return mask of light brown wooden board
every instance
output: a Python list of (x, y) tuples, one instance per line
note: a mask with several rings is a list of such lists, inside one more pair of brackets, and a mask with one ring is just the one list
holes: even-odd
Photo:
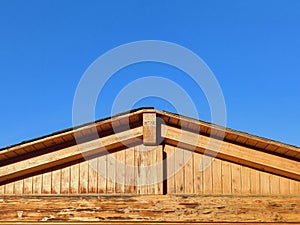
[[(113, 221), (124, 221), (131, 222), (136, 221), (145, 222), (175, 222), (179, 223), (184, 222), (226, 222), (231, 223), (238, 222), (243, 223), (248, 222), (268, 222), (272, 224), (281, 222), (285, 223), (290, 222), (300, 223), (300, 196), (296, 197), (276, 197), (256, 196), (252, 197), (234, 196), (201, 196), (185, 195), (181, 196), (171, 195), (167, 195), (123, 196), (117, 196), (81, 196), (74, 197), (70, 196), (42, 197), (27, 196), (11, 197), (0, 197), (0, 221), (12, 221), (16, 222), (35, 221), (53, 222), (82, 221), (104, 222), (109, 223)], [(17, 211), (22, 211), (22, 217), (17, 217)]]

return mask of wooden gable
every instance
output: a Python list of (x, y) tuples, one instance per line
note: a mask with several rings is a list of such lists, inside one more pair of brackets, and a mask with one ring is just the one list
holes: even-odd
[[(300, 206), (298, 202), (300, 195), (300, 148), (235, 131), (200, 121), (152, 109), (141, 109), (72, 129), (66, 130), (47, 136), (6, 148), (0, 151), (0, 202), (0, 221), (38, 221), (42, 220), (75, 221), (96, 220), (99, 224), (102, 220), (109, 221), (146, 221), (150, 223), (168, 218), (167, 221), (196, 222), (226, 222), (225, 217), (232, 218), (227, 221), (234, 221), (233, 209), (234, 201), (239, 207), (244, 208), (256, 199), (261, 202), (256, 205), (257, 219), (254, 215), (255, 209), (248, 209), (236, 222), (300, 222), (296, 215), (300, 213)], [(71, 197), (75, 208), (85, 196), (91, 196), (86, 199), (89, 216), (74, 208), (71, 212), (60, 214), (70, 206), (67, 202)], [(97, 205), (94, 198), (99, 199), (103, 202), (116, 201), (120, 206), (109, 210), (105, 209), (98, 211), (93, 208)], [(53, 217), (33, 207), (37, 200), (42, 208), (55, 200), (61, 205), (50, 211)], [(212, 201), (225, 206), (217, 206), (208, 213), (201, 213), (209, 206), (195, 201), (208, 201)], [(138, 206), (131, 203), (126, 204), (126, 198), (142, 208), (143, 203), (150, 208), (147, 215), (143, 210), (129, 213), (127, 211)], [(267, 213), (274, 211), (274, 207), (282, 218), (277, 217), (272, 214), (263, 217), (262, 210)], [(24, 206), (21, 202), (33, 203), (32, 207)], [(163, 199), (171, 204), (162, 203), (158, 199)], [(17, 215), (16, 211), (24, 212), (21, 217)], [(276, 206), (267, 206), (271, 200)], [(185, 212), (187, 217), (179, 216)], [(232, 208), (223, 210), (227, 205)], [(159, 209), (159, 213), (150, 212)], [(73, 220), (74, 213), (77, 217)]]

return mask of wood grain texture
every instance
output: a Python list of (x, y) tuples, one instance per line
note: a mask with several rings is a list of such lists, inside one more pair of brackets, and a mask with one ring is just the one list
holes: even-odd
[[(31, 196), (23, 197), (19, 196), (13, 197), (9, 196), (0, 198), (0, 221), (23, 222), (69, 222), (83, 221), (90, 222), (104, 222), (109, 223), (118, 222), (122, 223), (129, 222), (162, 222), (162, 217), (164, 222), (176, 222), (180, 224), (184, 222), (200, 222), (213, 223), (226, 222), (230, 224), (236, 222), (243, 223), (268, 222), (268, 224), (293, 222), (300, 223), (300, 204), (299, 197), (275, 197), (259, 196), (247, 197), (243, 196), (235, 197), (231, 196), (221, 197), (222, 196), (160, 195), (130, 196), (83, 196), (69, 196), (37, 197)], [(22, 217), (18, 218), (16, 211), (23, 211)]]
[(214, 156), (223, 160), (227, 160), (237, 164), (254, 168), (286, 177), (300, 181), (300, 171), (299, 162), (263, 152), (252, 149), (239, 145), (211, 138), (188, 131), (183, 130), (163, 124), (161, 126), (161, 133), (163, 138), (165, 138), (165, 143), (185, 148), (189, 150), (194, 151), (201, 153), (204, 153)]

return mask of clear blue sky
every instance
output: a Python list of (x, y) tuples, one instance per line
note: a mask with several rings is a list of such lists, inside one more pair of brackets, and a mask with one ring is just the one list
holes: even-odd
[[(208, 65), (214, 73), (222, 88), (226, 103), (228, 127), (295, 145), (300, 146), (300, 87), (300, 0), (285, 0), (213, 1), (164, 1), (160, 0), (98, 1), (61, 1), (55, 0), (31, 1), (0, 0), (0, 94), (1, 100), (0, 123), (0, 148), (28, 139), (40, 136), (72, 126), (72, 103), (77, 84), (87, 67), (98, 57), (107, 51), (119, 45), (134, 41), (151, 39), (168, 41), (177, 43), (188, 48), (200, 56)], [(110, 87), (102, 91), (105, 102), (101, 102), (97, 108), (97, 118), (108, 116), (113, 99), (120, 89), (133, 79), (147, 75), (158, 75), (170, 78), (184, 87), (194, 99), (200, 112), (200, 118), (204, 120), (210, 119), (206, 101), (201, 92), (195, 90), (192, 84), (179, 70), (155, 63), (145, 63), (129, 67), (119, 72), (111, 81)], [(159, 109), (173, 110), (172, 106), (163, 100), (151, 98), (142, 101), (135, 106), (152, 105)]]

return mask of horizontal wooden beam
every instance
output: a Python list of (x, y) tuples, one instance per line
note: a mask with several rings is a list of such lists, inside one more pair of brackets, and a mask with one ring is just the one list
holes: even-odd
[(129, 144), (142, 138), (143, 132), (143, 127), (138, 127), (133, 129), (111, 135), (94, 140), (86, 142), (76, 145), (35, 157), (4, 166), (0, 168), (0, 185), (8, 180), (14, 179), (18, 177), (24, 176), (59, 165), (66, 163), (96, 154), (106, 153), (106, 151), (119, 147), (123, 145)]
[(288, 222), (274, 222), (270, 223), (252, 222), (242, 222), (244, 223), (236, 222), (221, 222), (217, 223), (213, 222), (165, 222), (141, 222), (143, 221), (129, 222), (125, 221), (119, 222), (112, 222), (108, 221), (104, 222), (75, 222), (69, 221), (71, 222), (36, 222), (32, 223), (24, 222), (0, 222), (0, 224), (7, 225), (21, 225), (25, 224), (36, 225), (181, 225), (179, 224), (188, 225), (210, 225), (208, 224), (217, 225), (229, 225), (233, 224), (242, 225), (271, 225), (275, 224), (282, 225), (292, 225), (290, 224), (296, 225), (300, 225), (300, 223)]
[(218, 158), (227, 160), (236, 163), (279, 175), (294, 179), (300, 181), (300, 169), (299, 162), (291, 160), (256, 150), (242, 146), (215, 139), (177, 128), (162, 124), (161, 127), (162, 131), (161, 132), (162, 137), (165, 138), (165, 142), (172, 145), (189, 149), (189, 150), (207, 154), (211, 156), (215, 156)]
[(38, 223), (47, 224), (85, 224), (169, 224), (232, 224), (236, 223), (243, 224), (258, 224), (262, 223), (277, 224), (300, 223), (300, 208), (299, 197), (254, 196), (249, 197), (245, 196), (236, 197), (230, 196), (217, 196), (187, 195), (183, 196), (177, 195), (169, 195), (119, 196), (113, 195), (103, 196), (99, 195), (97, 196), (58, 197), (27, 196), (1, 197), (0, 208), (0, 222), (7, 224), (6, 222), (34, 224)]

